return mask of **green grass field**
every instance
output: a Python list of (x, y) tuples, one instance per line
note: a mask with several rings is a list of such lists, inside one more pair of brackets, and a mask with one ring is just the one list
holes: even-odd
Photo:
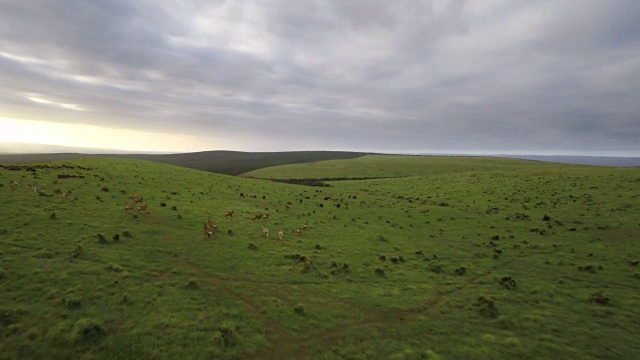
[[(97, 158), (0, 168), (0, 326), (0, 359), (173, 359), (177, 358), (264, 359), (603, 359), (640, 358), (640, 244), (640, 170), (564, 165), (506, 159), (369, 156), (360, 158), (261, 169), (245, 176), (269, 178), (381, 178), (330, 182), (330, 187), (309, 187), (244, 177), (233, 177), (138, 160)], [(143, 197), (148, 211), (124, 210), (134, 193)], [(204, 235), (202, 227), (211, 218), (219, 227), (211, 240)], [(270, 229), (270, 239), (263, 237), (263, 226)], [(282, 241), (276, 235), (280, 228), (285, 233)], [(223, 215), (234, 209), (232, 219)], [(269, 216), (255, 221), (258, 214)]]

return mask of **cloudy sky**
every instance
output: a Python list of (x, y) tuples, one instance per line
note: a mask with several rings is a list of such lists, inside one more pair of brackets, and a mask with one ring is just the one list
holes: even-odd
[(409, 152), (575, 154), (640, 156), (640, 0), (258, 0), (252, 1), (182, 0), (0, 0), (0, 141), (36, 142), (59, 145), (173, 152), (224, 149), (251, 151), (303, 150), (351, 150)]

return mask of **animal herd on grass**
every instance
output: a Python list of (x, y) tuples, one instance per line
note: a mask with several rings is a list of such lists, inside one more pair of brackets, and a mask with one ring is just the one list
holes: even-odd
[[(131, 212), (135, 210), (143, 213), (148, 214), (148, 204), (138, 206), (137, 204), (142, 203), (144, 197), (138, 194), (130, 195), (131, 201), (123, 206), (126, 212)], [(203, 230), (204, 236), (210, 239), (214, 236), (218, 229), (218, 224), (209, 218), (207, 222), (204, 225)], [(250, 220), (266, 220), (270, 218), (270, 213), (259, 213), (251, 216)], [(304, 233), (309, 228), (308, 221), (305, 221), (302, 227), (295, 229), (295, 232), (300, 235)], [(269, 240), (269, 228), (266, 226), (262, 226), (262, 236)], [(229, 210), (224, 213), (225, 218), (233, 219), (236, 210)], [(276, 233), (279, 239), (280, 240), (284, 240), (284, 230), (280, 227)], [(290, 209), (289, 205), (287, 205), (286, 210)], [(107, 188), (103, 188), (103, 190)]]

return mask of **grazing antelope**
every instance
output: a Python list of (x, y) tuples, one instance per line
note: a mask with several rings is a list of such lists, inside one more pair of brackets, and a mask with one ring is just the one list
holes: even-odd
[(20, 181), (16, 180), (13, 180), (11, 184), (13, 186), (18, 186), (20, 185)]
[(137, 209), (140, 212), (148, 213), (147, 209), (148, 205), (149, 204), (146, 204), (142, 206), (138, 206)]
[(124, 207), (125, 211), (134, 210), (136, 206), (135, 202), (132, 203), (128, 204), (127, 203)]
[(305, 222), (302, 228), (295, 229), (297, 230), (295, 231), (299, 234), (301, 234), (305, 232), (308, 228), (308, 221), (305, 221)]
[(209, 238), (207, 239), (211, 239), (212, 234), (213, 236), (213, 232), (212, 230), (208, 228), (207, 224), (205, 224), (204, 227), (204, 234)]
[(268, 227), (262, 227), (262, 231), (264, 236), (268, 239), (269, 237), (269, 231)]
[(217, 224), (210, 219), (208, 219), (208, 225), (214, 232), (216, 231), (218, 226), (217, 225)]
[(280, 240), (283, 240), (284, 234), (283, 230), (281, 229), (279, 229), (277, 233), (278, 236)]
[(232, 218), (234, 214), (234, 210), (230, 210), (225, 212), (225, 217)]
[(133, 199), (135, 203), (141, 203), (143, 200), (143, 196), (139, 195), (133, 195), (132, 198)]
[(25, 185), (29, 188), (31, 188), (35, 191), (33, 192), (39, 192), (43, 190), (43, 187), (42, 187), (36, 183), (32, 183), (32, 184)]

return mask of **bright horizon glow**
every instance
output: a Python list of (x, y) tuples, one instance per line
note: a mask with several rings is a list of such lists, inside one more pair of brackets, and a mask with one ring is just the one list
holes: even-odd
[[(189, 152), (210, 150), (215, 139), (192, 136), (132, 130), (128, 129), (117, 129), (91, 125), (55, 123), (46, 121), (17, 119), (0, 117), (0, 142), (13, 142), (62, 146), (143, 152)], [(218, 146), (224, 146), (224, 143), (218, 143)]]
[(250, 147), (246, 141), (240, 142), (228, 139), (222, 143), (215, 138), (206, 138), (194, 136), (111, 128), (92, 125), (59, 123), (36, 120), (27, 120), (4, 117), (0, 116), (0, 142), (46, 145), (102, 150), (111, 150), (119, 152), (180, 153), (221, 150), (260, 152), (313, 151), (346, 151), (404, 155), (481, 156), (523, 156), (527, 155), (538, 156), (582, 156), (605, 157), (640, 157), (640, 153), (625, 151), (609, 151), (589, 152), (558, 150), (532, 151), (498, 151), (439, 149), (418, 149), (392, 150), (365, 148), (311, 148), (297, 145), (291, 148), (268, 149), (258, 143), (254, 143)]

